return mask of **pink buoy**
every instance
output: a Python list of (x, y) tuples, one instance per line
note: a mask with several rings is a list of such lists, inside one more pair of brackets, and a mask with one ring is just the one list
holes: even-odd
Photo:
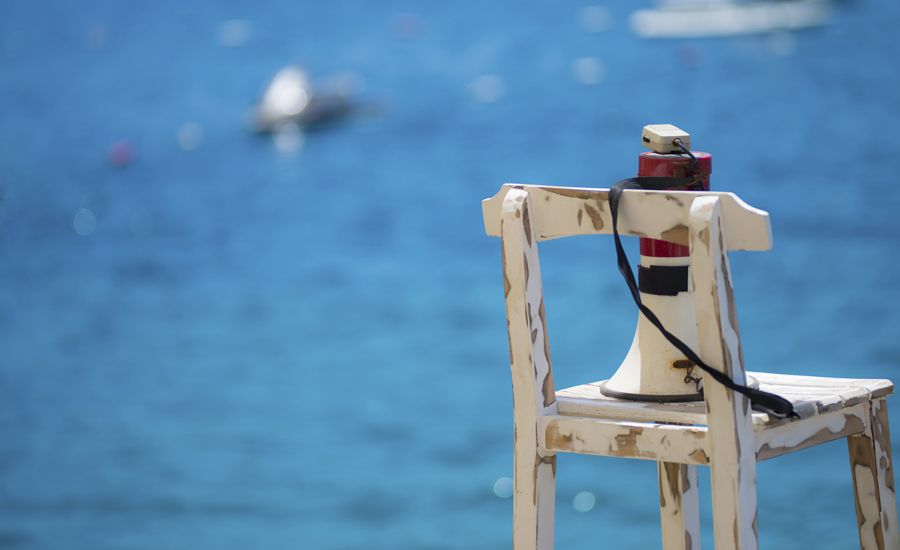
[(133, 144), (129, 141), (125, 139), (113, 142), (109, 147), (107, 153), (108, 162), (115, 167), (120, 168), (126, 167), (134, 161), (135, 155), (135, 150)]

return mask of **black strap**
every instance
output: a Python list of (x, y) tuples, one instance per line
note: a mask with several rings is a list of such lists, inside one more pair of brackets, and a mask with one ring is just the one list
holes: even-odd
[(783, 397), (736, 383), (727, 375), (709, 366), (686, 344), (666, 329), (654, 312), (642, 303), (639, 288), (622, 244), (617, 226), (619, 204), (624, 190), (629, 189), (670, 190), (674, 188), (693, 189), (699, 188), (700, 181), (698, 177), (681, 178), (667, 177), (634, 177), (618, 182), (610, 188), (608, 197), (610, 205), (618, 268), (625, 280), (633, 299), (640, 311), (662, 334), (667, 340), (693, 363), (720, 384), (747, 397), (754, 408), (781, 418), (797, 416), (791, 403)]

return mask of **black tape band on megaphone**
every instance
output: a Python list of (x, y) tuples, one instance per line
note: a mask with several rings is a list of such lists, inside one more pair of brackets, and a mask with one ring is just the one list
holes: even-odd
[(638, 285), (621, 241), (617, 226), (619, 204), (625, 189), (670, 190), (674, 188), (689, 189), (700, 189), (700, 180), (696, 177), (685, 178), (667, 177), (637, 177), (621, 180), (610, 188), (608, 196), (610, 206), (618, 267), (640, 312), (656, 327), (667, 340), (693, 363), (720, 384), (747, 397), (755, 409), (783, 418), (788, 417), (798, 417), (791, 402), (781, 396), (736, 383), (727, 375), (709, 366), (687, 345), (664, 327), (655, 313), (642, 303)]

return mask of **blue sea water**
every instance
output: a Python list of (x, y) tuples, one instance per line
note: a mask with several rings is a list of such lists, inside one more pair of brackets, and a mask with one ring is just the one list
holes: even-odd
[[(896, 127), (900, 120), (900, 47), (894, 37), (900, 5), (884, 0), (837, 4), (832, 25), (804, 32), (712, 40), (645, 41), (631, 34), (626, 19), (635, 6), (621, 1), (592, 12), (608, 19), (603, 32), (587, 32), (583, 2), (266, 2), (43, 3), (11, 0), (0, 12), (0, 548), (103, 549), (382, 548), (386, 549), (503, 548), (511, 544), (511, 499), (496, 496), (512, 468), (511, 402), (498, 241), (484, 236), (479, 202), (508, 181), (601, 187), (635, 174), (641, 126), (668, 121), (692, 131), (695, 147), (714, 155), (713, 184), (771, 212), (776, 247), (769, 253), (732, 255), (745, 355), (751, 370), (900, 379), (900, 293), (896, 280), (900, 235)], [(542, 249), (549, 329), (559, 387), (609, 377), (627, 349), (636, 317), (605, 237), (547, 243)], [(560, 456), (556, 536), (560, 548), (642, 549), (659, 547), (656, 469), (651, 462)], [(759, 465), (760, 535), (762, 548), (853, 549), (856, 525), (845, 445), (834, 443)], [(304, 136), (301, 149), (286, 153), (245, 129), (245, 114), (276, 70), (298, 60), (316, 76), (354, 72), (379, 112)], [(134, 161), (122, 169), (109, 164), (108, 148), (123, 139), (134, 149)], [(203, 141), (186, 151), (175, 137), (186, 122), (202, 127)], [(597, 498), (589, 512), (575, 512), (573, 498), (586, 490)], [(708, 495), (704, 497), (707, 546), (711, 545)], [(222, 45), (236, 25), (238, 46)]]

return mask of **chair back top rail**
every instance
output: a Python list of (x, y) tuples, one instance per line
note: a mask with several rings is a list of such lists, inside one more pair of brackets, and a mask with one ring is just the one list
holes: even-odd
[[(718, 192), (626, 190), (620, 205), (619, 234), (658, 239), (688, 246), (688, 218), (693, 199), (702, 196), (719, 196), (725, 228), (726, 248), (730, 250), (769, 250), (772, 245), (771, 229), (768, 212), (749, 206), (733, 193)], [(607, 189), (602, 189), (515, 184), (504, 184), (496, 195), (483, 201), (482, 206), (486, 233), (490, 236), (500, 237), (501, 204), (509, 189), (522, 189), (529, 193), (533, 209), (532, 220), (539, 241), (575, 235), (612, 234), (612, 228)]]

